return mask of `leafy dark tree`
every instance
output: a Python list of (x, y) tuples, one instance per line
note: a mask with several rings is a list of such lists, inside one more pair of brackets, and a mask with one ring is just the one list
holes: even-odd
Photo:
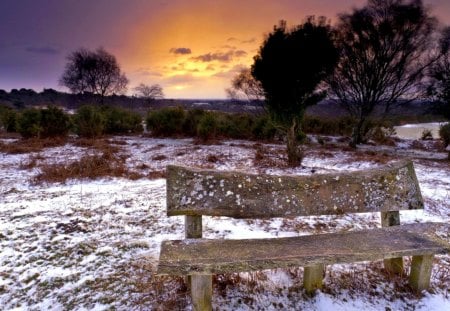
[(321, 82), (332, 73), (338, 59), (338, 53), (333, 43), (331, 29), (324, 17), (317, 19), (310, 17), (301, 25), (288, 29), (285, 22), (281, 21), (267, 37), (254, 60), (252, 67), (252, 74), (255, 79), (260, 82), (264, 91), (265, 103), (266, 108), (275, 124), (287, 135), (287, 142), (288, 164), (292, 166), (300, 165), (304, 154), (299, 147), (299, 139), (301, 131), (301, 125), (304, 113), (307, 107), (315, 104), (326, 95), (320, 88)]
[(252, 102), (255, 101), (260, 101), (264, 99), (264, 91), (260, 82), (256, 80), (253, 76), (250, 68), (244, 68), (232, 79), (231, 83), (231, 87), (225, 90), (228, 98), (233, 100), (240, 101), (244, 100)]
[(74, 93), (83, 93), (87, 92), (100, 95), (101, 101), (103, 104), (104, 97), (113, 94), (120, 94), (125, 92), (127, 87), (128, 81), (124, 73), (122, 73), (116, 58), (102, 48), (99, 48), (95, 51), (90, 51), (86, 49), (80, 49), (73, 52), (68, 56), (66, 66), (63, 74), (60, 80), (60, 84), (68, 88)]
[(141, 83), (136, 87), (134, 88), (135, 94), (137, 97), (142, 98), (146, 101), (147, 104), (149, 104), (155, 100), (158, 99), (162, 99), (164, 98), (164, 94), (163, 89), (159, 84), (148, 85)]
[(367, 127), (367, 123), (377, 107), (381, 107), (384, 114), (388, 113), (391, 107), (400, 101), (412, 101), (423, 94), (422, 83), (427, 69), (442, 57), (442, 50), (438, 48), (437, 31), (437, 21), (429, 13), (420, 0), (369, 0), (365, 7), (353, 10), (350, 14), (342, 14), (339, 18), (337, 29), (338, 46), (340, 50), (340, 61), (334, 74), (329, 81), (332, 98), (341, 103), (357, 121), (353, 131), (351, 145), (355, 146), (363, 142), (363, 131)]

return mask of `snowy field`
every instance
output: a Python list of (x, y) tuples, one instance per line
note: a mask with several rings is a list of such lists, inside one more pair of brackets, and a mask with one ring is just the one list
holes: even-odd
[[(413, 158), (425, 202), (425, 210), (401, 212), (401, 222), (432, 221), (450, 222), (450, 166), (444, 151), (428, 150), (426, 146), (415, 152), (410, 150), (418, 145), (408, 140), (398, 141), (396, 147), (380, 150), (368, 146), (356, 152), (344, 147), (333, 138), (327, 138), (325, 145), (313, 144), (307, 148), (302, 168), (290, 169), (284, 166), (284, 146), (276, 144), (258, 144), (246, 141), (225, 141), (220, 144), (198, 145), (187, 139), (156, 139), (141, 137), (116, 137), (109, 140), (126, 160), (127, 170), (143, 178), (133, 179), (107, 177), (94, 180), (69, 180), (64, 183), (35, 183), (35, 179), (44, 164), (75, 162), (83, 155), (97, 152), (89, 147), (79, 147), (70, 141), (62, 146), (46, 148), (38, 152), (19, 154), (0, 153), (0, 310), (190, 310), (190, 301), (182, 280), (178, 278), (159, 278), (154, 276), (162, 239), (183, 239), (183, 218), (165, 216), (165, 186), (164, 167), (171, 163), (224, 170), (240, 170), (258, 173), (281, 174), (314, 174), (326, 172), (349, 171), (375, 167), (406, 156)], [(385, 274), (381, 262), (369, 262), (347, 265), (327, 266), (324, 289), (311, 299), (302, 292), (302, 268), (215, 276), (213, 304), (223, 310), (450, 310), (450, 256), (436, 256), (433, 268), (431, 289), (421, 295), (410, 294), (406, 279)], [(219, 218), (207, 218), (204, 222), (205, 237), (250, 238), (288, 236), (376, 227), (380, 222), (379, 215), (362, 214), (349, 216), (315, 217), (303, 217), (287, 220), (279, 219), (254, 221)], [(15, 139), (0, 139), (5, 144), (16, 144)]]

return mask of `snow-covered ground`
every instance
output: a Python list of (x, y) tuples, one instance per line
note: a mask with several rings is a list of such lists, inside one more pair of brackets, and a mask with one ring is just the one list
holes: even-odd
[[(135, 180), (120, 178), (105, 178), (94, 180), (70, 180), (63, 184), (34, 183), (33, 179), (40, 171), (40, 166), (47, 163), (62, 163), (78, 160), (82, 155), (95, 152), (87, 147), (77, 147), (70, 143), (64, 146), (49, 148), (37, 153), (13, 155), (0, 152), (0, 310), (190, 310), (189, 297), (180, 278), (159, 278), (154, 276), (162, 239), (183, 239), (183, 219), (179, 217), (167, 217), (165, 213), (165, 179), (142, 178)], [(221, 310), (450, 310), (450, 256), (436, 256), (432, 277), (431, 290), (417, 297), (408, 291), (406, 279), (384, 275), (381, 262), (328, 266), (324, 290), (312, 298), (305, 297), (301, 285), (303, 268), (216, 276), (212, 303)], [(325, 172), (356, 170), (377, 166), (396, 159), (389, 152), (364, 149), (356, 153), (329, 141), (325, 146), (314, 145), (307, 148), (302, 168), (290, 169), (284, 166), (284, 146), (276, 144), (257, 144), (247, 141), (226, 141), (216, 145), (196, 145), (189, 139), (156, 139), (141, 137), (116, 137), (110, 141), (120, 148), (129, 169), (143, 176), (159, 176), (168, 163), (213, 168), (223, 170), (238, 170), (274, 174), (315, 174)], [(250, 221), (214, 217), (204, 220), (205, 237), (252, 238), (294, 235), (374, 227), (379, 225), (379, 215), (362, 214), (342, 216), (301, 217), (290, 220), (279, 219)], [(401, 213), (402, 222), (429, 221), (450, 222), (450, 164), (445, 161), (446, 153), (422, 150), (419, 158), (413, 159), (426, 204), (424, 211), (407, 211)], [(411, 149), (411, 141), (402, 141), (393, 151)], [(0, 139), (0, 141), (15, 144), (14, 140)], [(26, 165), (34, 160), (38, 166)]]

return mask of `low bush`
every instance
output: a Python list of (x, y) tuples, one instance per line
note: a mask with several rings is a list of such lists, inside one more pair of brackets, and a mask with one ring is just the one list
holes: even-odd
[(146, 119), (147, 130), (151, 131), (151, 134), (155, 136), (184, 136), (183, 128), (185, 121), (186, 117), (186, 113), (184, 109), (180, 107), (172, 108), (174, 107), (165, 108), (149, 112)]
[(216, 139), (218, 132), (219, 123), (217, 114), (212, 112), (206, 112), (200, 119), (197, 126), (197, 136), (204, 141), (210, 141), (208, 140)]
[[(444, 147), (448, 147), (446, 146), (450, 145), (450, 123), (448, 123), (446, 124), (441, 126), (439, 130), (439, 134), (441, 139), (442, 139), (444, 143)], [(450, 154), (449, 155), (450, 157)]]
[(142, 119), (141, 115), (137, 113), (133, 112), (129, 110), (117, 107), (104, 107), (102, 112), (106, 121), (105, 124), (105, 134), (135, 134), (143, 132)]
[(14, 109), (4, 106), (0, 106), (0, 128), (3, 128), (5, 131), (10, 132), (16, 132), (17, 130), (17, 119), (18, 115), (16, 111)]
[(433, 138), (432, 131), (428, 129), (424, 129), (421, 134), (421, 140), (432, 140)]
[(186, 111), (184, 120), (183, 125), (183, 130), (184, 135), (192, 137), (196, 137), (197, 135), (197, 128), (200, 121), (204, 116), (207, 112), (204, 110), (198, 109), (194, 109), (192, 110), (188, 110)]
[(37, 109), (32, 108), (24, 110), (19, 116), (17, 123), (17, 127), (18, 131), (23, 138), (31, 138), (35, 137), (39, 138), (42, 131), (41, 122), (41, 112)]
[(310, 134), (329, 135), (335, 135), (350, 136), (352, 132), (353, 127), (355, 123), (354, 119), (350, 117), (330, 118), (321, 118), (317, 117), (305, 116), (302, 124), (302, 128), (303, 132)]
[(71, 127), (71, 122), (69, 117), (62, 109), (52, 106), (45, 109), (40, 110), (40, 123), (41, 129), (40, 138), (65, 137), (67, 136)]
[(74, 125), (75, 133), (81, 137), (88, 138), (94, 138), (103, 135), (105, 131), (106, 121), (105, 117), (98, 107), (90, 105), (84, 105), (79, 108), (76, 113), (73, 119), (74, 121)]

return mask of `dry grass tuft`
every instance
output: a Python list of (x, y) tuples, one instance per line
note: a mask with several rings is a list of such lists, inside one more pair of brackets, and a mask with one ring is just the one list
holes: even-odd
[(117, 155), (115, 153), (104, 151), (103, 153), (99, 154), (83, 156), (80, 160), (67, 164), (51, 164), (40, 166), (41, 173), (34, 178), (33, 182), (37, 184), (44, 182), (64, 182), (70, 179), (93, 179), (110, 176), (115, 177), (128, 177), (129, 173), (125, 165), (125, 158)]
[(111, 145), (112, 142), (109, 141), (104, 139), (94, 139), (80, 138), (76, 140), (75, 140), (73, 144), (74, 146), (86, 148), (94, 149), (100, 152), (115, 153), (119, 153), (122, 149), (116, 145), (116, 146)]
[(67, 138), (53, 138), (41, 139), (33, 138), (31, 139), (22, 139), (15, 141), (11, 143), (6, 143), (0, 142), (0, 152), (11, 154), (23, 154), (36, 152), (40, 152), (44, 149), (49, 148), (61, 146), (65, 145), (67, 142)]
[(42, 155), (38, 154), (36, 155), (30, 155), (27, 161), (19, 164), (21, 165), (18, 167), (23, 170), (29, 170), (37, 167), (39, 162), (45, 160), (45, 159)]
[(167, 159), (167, 156), (161, 154), (157, 154), (159, 155), (154, 155), (156, 156), (152, 157), (152, 160), (157, 161), (161, 161)]
[(167, 176), (167, 175), (166, 171), (151, 171), (147, 174), (147, 178), (150, 179), (157, 179), (166, 178)]

